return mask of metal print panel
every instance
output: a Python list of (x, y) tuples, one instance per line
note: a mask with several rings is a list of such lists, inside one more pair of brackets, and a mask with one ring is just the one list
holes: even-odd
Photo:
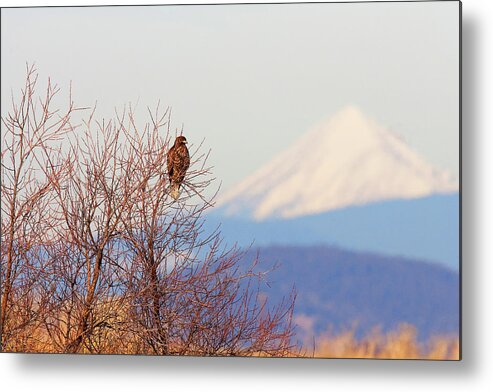
[(323, 3), (17, 8), (2, 8), (1, 86), (1, 343), (3, 352), (36, 353), (460, 360), (460, 1)]

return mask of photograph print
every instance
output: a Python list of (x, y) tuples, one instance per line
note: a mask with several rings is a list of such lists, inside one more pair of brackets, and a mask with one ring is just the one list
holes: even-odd
[(128, 355), (461, 360), (460, 255), (460, 87), (461, 3), (457, 1), (387, 2), (65, 7), (17, 7), (1, 8), (1, 351), (5, 353), (110, 354)]

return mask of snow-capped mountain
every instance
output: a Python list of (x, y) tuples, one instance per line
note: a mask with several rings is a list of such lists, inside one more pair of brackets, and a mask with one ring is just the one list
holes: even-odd
[(456, 192), (459, 188), (449, 173), (434, 168), (408, 146), (395, 134), (365, 115), (356, 107), (346, 107), (328, 120), (305, 134), (289, 148), (275, 157), (268, 163), (220, 197), (217, 206), (228, 216), (245, 216), (258, 220), (273, 218), (289, 218), (320, 213), (345, 207), (362, 205), (374, 202), (395, 199), (407, 199), (427, 196), (432, 194)]

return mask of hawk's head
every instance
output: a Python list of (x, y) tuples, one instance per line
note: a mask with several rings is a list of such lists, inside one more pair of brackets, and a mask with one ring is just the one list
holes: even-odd
[(188, 143), (187, 140), (184, 136), (178, 136), (175, 141), (175, 144), (176, 146), (183, 145)]

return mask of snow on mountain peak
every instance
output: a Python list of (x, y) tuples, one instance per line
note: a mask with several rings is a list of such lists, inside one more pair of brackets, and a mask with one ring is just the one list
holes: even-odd
[(449, 173), (434, 168), (405, 144), (403, 140), (365, 115), (356, 107), (348, 106), (323, 123), (306, 133), (288, 149), (276, 156), (272, 160), (220, 197), (217, 205), (227, 215), (249, 216), (257, 220), (277, 217), (288, 218), (324, 212), (335, 209), (391, 199), (404, 199), (421, 197), (437, 193), (455, 192), (458, 188)]

